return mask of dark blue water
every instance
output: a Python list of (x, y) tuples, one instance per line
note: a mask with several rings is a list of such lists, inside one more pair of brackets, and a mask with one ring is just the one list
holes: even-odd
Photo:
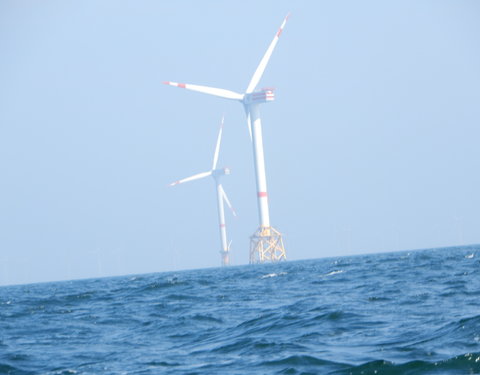
[(246, 266), (90, 280), (5, 287), (0, 288), (0, 373), (11, 374), (457, 374), (480, 373), (480, 246), (312, 260), (255, 266)]

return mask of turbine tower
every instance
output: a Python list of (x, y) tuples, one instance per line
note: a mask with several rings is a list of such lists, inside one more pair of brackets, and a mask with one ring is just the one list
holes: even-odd
[(261, 119), (258, 105), (269, 102), (274, 101), (274, 93), (272, 89), (267, 89), (255, 90), (263, 74), (275, 47), (287, 21), (288, 15), (286, 16), (274, 37), (251, 79), (244, 94), (224, 89), (182, 83), (170, 82), (164, 82), (165, 84), (241, 102), (243, 104), (247, 118), (247, 123), (253, 147), (254, 164), (257, 190), (257, 197), (260, 226), (251, 237), (250, 246), (250, 263), (262, 263), (268, 261), (276, 262), (274, 261), (286, 260), (286, 254), (281, 233), (274, 229), (270, 224), (267, 187), (264, 156)]
[(224, 209), (224, 203), (225, 201), (235, 217), (236, 213), (231, 204), (220, 182), (222, 176), (230, 174), (230, 170), (226, 167), (217, 169), (217, 165), (224, 122), (223, 116), (222, 119), (215, 150), (212, 167), (210, 171), (200, 173), (171, 183), (170, 186), (174, 186), (186, 182), (212, 176), (215, 182), (216, 188), (220, 236), (221, 244), (221, 250), (220, 250), (222, 266), (228, 266), (230, 259), (229, 254), (231, 242), (227, 244), (227, 238)]

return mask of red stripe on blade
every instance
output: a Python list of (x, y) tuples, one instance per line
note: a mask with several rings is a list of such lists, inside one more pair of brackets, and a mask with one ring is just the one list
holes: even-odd
[(182, 88), (186, 88), (186, 84), (182, 83), (180, 83), (179, 82), (178, 87)]

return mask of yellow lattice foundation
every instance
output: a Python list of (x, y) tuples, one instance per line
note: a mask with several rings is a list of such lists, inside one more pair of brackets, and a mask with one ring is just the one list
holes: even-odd
[(286, 260), (286, 254), (281, 233), (280, 233), (272, 227), (259, 227), (255, 233), (250, 238), (250, 264), (269, 262), (274, 262)]

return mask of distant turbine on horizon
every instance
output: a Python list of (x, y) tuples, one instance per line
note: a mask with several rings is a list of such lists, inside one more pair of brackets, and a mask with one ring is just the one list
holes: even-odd
[(273, 261), (286, 260), (286, 254), (283, 242), (282, 235), (270, 225), (267, 189), (261, 121), (259, 109), (259, 105), (263, 103), (274, 101), (274, 93), (272, 89), (262, 89), (256, 92), (255, 90), (263, 74), (289, 16), (286, 16), (252, 77), (244, 94), (224, 89), (189, 84), (172, 82), (164, 82), (165, 84), (241, 102), (246, 112), (248, 129), (252, 140), (258, 203), (260, 225), (256, 232), (251, 236), (250, 249), (250, 263), (256, 263), (268, 261)]
[(231, 204), (220, 182), (222, 176), (230, 174), (230, 170), (226, 167), (217, 169), (217, 166), (224, 122), (223, 116), (222, 119), (215, 150), (212, 167), (210, 171), (199, 173), (187, 178), (173, 182), (168, 186), (174, 186), (182, 183), (204, 178), (209, 176), (213, 177), (216, 185), (218, 214), (221, 246), (221, 251), (220, 249), (222, 265), (223, 266), (229, 265), (230, 259), (229, 255), (231, 243), (227, 243), (227, 238), (224, 208), (224, 203), (225, 201), (235, 217), (236, 213)]

